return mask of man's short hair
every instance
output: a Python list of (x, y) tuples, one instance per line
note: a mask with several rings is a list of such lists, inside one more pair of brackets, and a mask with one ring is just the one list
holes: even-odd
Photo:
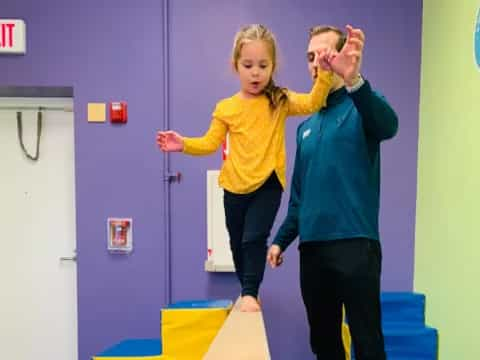
[(346, 41), (346, 34), (340, 29), (336, 27), (327, 25), (318, 25), (320, 26), (315, 26), (310, 29), (309, 32), (309, 40), (310, 40), (315, 36), (324, 33), (329, 32), (333, 32), (339, 35), (339, 39), (336, 45), (336, 50), (339, 51), (342, 49)]

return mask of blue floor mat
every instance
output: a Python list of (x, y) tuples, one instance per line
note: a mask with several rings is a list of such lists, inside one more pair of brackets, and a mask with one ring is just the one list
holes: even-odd
[(128, 339), (121, 342), (104, 351), (96, 356), (112, 356), (110, 357), (119, 356), (145, 356), (162, 355), (162, 345), (160, 339)]

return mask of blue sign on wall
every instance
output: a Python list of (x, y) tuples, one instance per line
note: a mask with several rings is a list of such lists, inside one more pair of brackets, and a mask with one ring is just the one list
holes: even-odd
[(475, 28), (474, 41), (474, 45), (475, 57), (477, 65), (480, 69), (480, 7), (477, 14), (477, 19)]

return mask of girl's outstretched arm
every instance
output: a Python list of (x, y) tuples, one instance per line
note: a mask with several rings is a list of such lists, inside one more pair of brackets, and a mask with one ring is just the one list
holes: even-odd
[(159, 131), (157, 134), (157, 143), (161, 150), (165, 152), (183, 152), (190, 155), (207, 155), (216, 151), (225, 139), (227, 131), (227, 125), (222, 121), (214, 117), (208, 130), (202, 137), (183, 137), (179, 134), (173, 131)]
[(327, 60), (331, 52), (322, 50), (323, 51), (318, 52), (315, 60), (318, 71), (316, 78), (310, 93), (299, 93), (289, 90), (287, 103), (288, 107), (287, 116), (305, 115), (309, 115), (318, 111), (324, 106), (326, 105), (326, 100), (332, 86), (333, 80), (333, 74), (328, 67)]

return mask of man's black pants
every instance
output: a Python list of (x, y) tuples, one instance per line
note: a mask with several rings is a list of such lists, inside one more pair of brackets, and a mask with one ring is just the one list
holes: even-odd
[(300, 275), (302, 295), (305, 306), (310, 327), (310, 341), (312, 349), (319, 360), (345, 360), (345, 354), (341, 334), (342, 324), (342, 305), (344, 304), (353, 344), (356, 360), (386, 360), (383, 335), (381, 326), (380, 281), (382, 254), (379, 241), (362, 238), (304, 242), (300, 245)]

